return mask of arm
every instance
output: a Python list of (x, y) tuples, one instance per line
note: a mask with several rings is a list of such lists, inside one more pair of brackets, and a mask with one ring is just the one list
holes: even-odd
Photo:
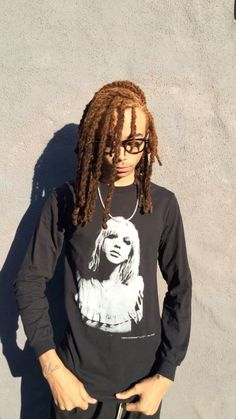
[(140, 399), (135, 403), (127, 403), (127, 411), (138, 411), (148, 415), (153, 415), (157, 410), (164, 395), (174, 379), (176, 368), (184, 358), (187, 350), (190, 333), (191, 311), (191, 296), (192, 282), (190, 269), (188, 263), (183, 224), (178, 202), (174, 194), (172, 194), (169, 201), (166, 216), (165, 223), (160, 242), (158, 260), (161, 272), (168, 285), (168, 289), (163, 303), (162, 320), (162, 340), (157, 352), (156, 363), (154, 367), (155, 373), (152, 377), (147, 378), (139, 382), (129, 390), (115, 395), (120, 399), (138, 395)]
[(174, 381), (176, 367), (181, 363), (185, 356), (187, 351), (190, 336), (191, 314), (192, 279), (188, 261), (183, 223), (178, 201), (173, 193), (170, 198), (166, 216), (166, 220), (160, 243), (158, 261), (163, 277), (167, 283), (168, 289), (163, 302), (162, 321), (162, 337), (161, 344), (158, 350), (157, 357), (156, 372)]
[(52, 327), (48, 311), (48, 301), (45, 293), (47, 281), (51, 279), (55, 269), (56, 263), (62, 248), (64, 239), (64, 231), (58, 230), (58, 213), (57, 196), (54, 190), (44, 204), (36, 227), (27, 250), (22, 264), (14, 284), (14, 289), (19, 313), (21, 316), (25, 333), (28, 339), (29, 345), (33, 348), (37, 357), (46, 351), (55, 347)]
[(61, 252), (64, 240), (65, 227), (64, 229), (65, 222), (60, 222), (59, 212), (65, 214), (61, 204), (64, 200), (59, 198), (54, 190), (47, 200), (44, 205), (38, 222), (21, 267), (14, 284), (17, 304), (27, 338), (31, 347), (33, 348), (42, 368), (42, 372), (50, 387), (54, 401), (60, 408), (69, 410), (79, 406), (86, 411), (88, 404), (96, 402), (87, 393), (82, 383), (66, 368), (61, 360), (56, 353), (52, 327), (50, 317), (48, 311), (48, 302), (45, 292), (47, 281), (52, 278), (58, 258)]

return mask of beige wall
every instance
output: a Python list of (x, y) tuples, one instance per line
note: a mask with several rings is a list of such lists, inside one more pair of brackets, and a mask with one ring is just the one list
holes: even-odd
[[(16, 340), (17, 317), (11, 289), (11, 284), (22, 257), (44, 198), (53, 187), (74, 174), (73, 148), (76, 128), (85, 106), (96, 90), (104, 84), (117, 79), (131, 79), (144, 90), (158, 129), (162, 167), (155, 166), (152, 180), (174, 191), (179, 201), (184, 222), (189, 259), (193, 278), (193, 316), (191, 340), (187, 357), (177, 371), (176, 379), (163, 403), (162, 419), (236, 419), (236, 377), (235, 230), (235, 133), (236, 129), (235, 76), (235, 22), (233, 17), (234, 1), (187, 0), (179, 1), (100, 1), (52, 1), (1, 1), (1, 93), (2, 109), (0, 154), (1, 172), (1, 260), (3, 269), (0, 286), (1, 310), (1, 329), (4, 354), (0, 357), (0, 419), (20, 418), (22, 399), (22, 419), (46, 419), (47, 389), (42, 384), (31, 353), (24, 347), (25, 339), (21, 324), (17, 332), (17, 349)], [(158, 271), (162, 296), (165, 291), (164, 283)]]

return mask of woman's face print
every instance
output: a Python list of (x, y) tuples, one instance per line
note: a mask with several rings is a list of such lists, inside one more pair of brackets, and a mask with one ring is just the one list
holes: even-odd
[(88, 265), (91, 273), (87, 277), (83, 277), (77, 271), (78, 292), (75, 296), (76, 302), (80, 311), (82, 320), (87, 326), (99, 329), (105, 332), (112, 333), (129, 333), (135, 331), (134, 326), (142, 321), (143, 317), (144, 282), (139, 273), (140, 248), (138, 231), (135, 226), (131, 221), (127, 220), (121, 216), (113, 217), (107, 220), (107, 229), (101, 228), (96, 239), (94, 250), (91, 256), (91, 260)]
[(104, 240), (103, 244), (102, 249), (105, 254), (107, 259), (112, 263), (117, 264), (119, 264), (127, 260), (131, 250), (131, 241), (129, 237), (127, 236), (127, 232), (118, 231), (114, 231), (109, 233), (107, 237)]

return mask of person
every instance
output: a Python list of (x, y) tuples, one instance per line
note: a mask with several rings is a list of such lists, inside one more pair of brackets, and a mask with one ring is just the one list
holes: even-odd
[[(122, 217), (114, 217), (107, 221), (107, 229), (102, 228), (95, 242), (95, 248), (93, 252), (92, 259), (89, 263), (97, 278), (82, 278), (77, 271), (77, 280), (79, 291), (76, 295), (81, 314), (86, 324), (88, 324), (92, 327), (97, 327), (104, 331), (117, 332), (126, 332), (131, 331), (132, 325), (132, 320), (137, 324), (142, 318), (142, 304), (144, 283), (142, 277), (138, 274), (140, 253), (138, 232), (133, 224), (129, 221)], [(100, 267), (104, 263), (108, 265), (104, 268)], [(103, 272), (107, 272), (108, 277), (104, 277)]]
[[(174, 192), (151, 181), (152, 169), (155, 159), (162, 165), (158, 152), (158, 140), (154, 119), (147, 106), (145, 94), (140, 87), (128, 80), (119, 80), (107, 84), (97, 91), (86, 106), (78, 128), (78, 139), (75, 151), (77, 158), (77, 169), (75, 178), (55, 188), (46, 200), (20, 270), (14, 284), (16, 299), (26, 335), (41, 365), (43, 374), (49, 385), (52, 396), (51, 418), (112, 419), (118, 418), (143, 419), (148, 416), (159, 418), (163, 398), (175, 378), (176, 369), (182, 362), (186, 354), (190, 338), (192, 278), (188, 260), (183, 222), (178, 201)], [(58, 257), (62, 250), (64, 242), (65, 306), (68, 320), (64, 336), (59, 346), (55, 345), (45, 291), (46, 283), (53, 275)], [(167, 286), (161, 313), (158, 298), (157, 263)]]

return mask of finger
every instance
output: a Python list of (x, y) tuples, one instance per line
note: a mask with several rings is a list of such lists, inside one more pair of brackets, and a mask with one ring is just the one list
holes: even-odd
[(77, 407), (78, 407), (83, 410), (87, 410), (88, 408), (88, 404), (89, 403), (85, 402), (82, 398), (80, 402), (79, 402)]
[(89, 395), (83, 385), (83, 388), (81, 390), (81, 396), (83, 399), (84, 400), (88, 403), (94, 404), (98, 402), (97, 401), (95, 398), (93, 398)]
[(139, 394), (136, 386), (133, 387), (128, 390), (118, 393), (116, 393), (116, 397), (120, 399), (125, 399), (135, 395), (138, 395)]
[(57, 409), (58, 408), (63, 411), (71, 411), (77, 407), (81, 408), (83, 410), (87, 410), (88, 408), (88, 403), (86, 402), (80, 397), (80, 401), (73, 403), (61, 400), (57, 405)]
[(73, 405), (66, 405), (64, 409), (61, 410), (65, 410), (69, 412), (73, 412), (71, 411), (73, 410), (77, 407)]
[(140, 402), (135, 402), (137, 403), (127, 403), (126, 406), (126, 410), (128, 411), (141, 412), (140, 407)]
[(54, 399), (54, 403), (58, 409), (63, 410), (65, 410), (65, 405), (64, 400), (59, 397), (56, 399)]

